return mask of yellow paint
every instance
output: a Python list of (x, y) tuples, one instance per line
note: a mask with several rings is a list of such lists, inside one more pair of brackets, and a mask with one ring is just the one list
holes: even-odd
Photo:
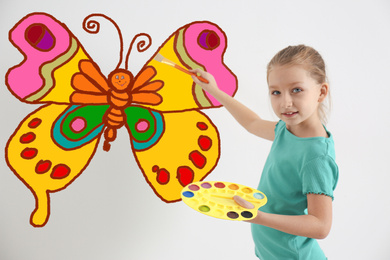
[[(23, 123), (12, 138), (6, 148), (9, 164), (13, 169), (15, 174), (24, 181), (34, 194), (36, 199), (36, 207), (31, 220), (35, 226), (42, 226), (47, 221), (49, 208), (49, 193), (63, 189), (65, 187), (78, 176), (81, 170), (85, 167), (94, 151), (97, 144), (97, 139), (79, 149), (73, 150), (64, 150), (56, 145), (52, 140), (51, 135), (51, 128), (54, 121), (68, 106), (66, 105), (57, 105), (53, 104), (39, 110), (25, 119)], [(52, 163), (52, 168), (58, 164), (67, 164), (71, 169), (70, 175), (63, 179), (52, 179), (50, 176), (51, 170), (43, 174), (37, 174), (35, 171), (36, 164), (41, 160), (50, 160)], [(19, 155), (26, 147), (39, 149), (36, 158), (26, 160)], [(32, 132), (36, 135), (36, 139), (32, 142), (27, 144), (20, 143), (20, 137), (28, 132)], [(43, 119), (41, 123), (36, 129), (32, 129), (27, 125), (33, 118), (38, 118)]]
[[(198, 105), (195, 103), (193, 93), (193, 81), (191, 76), (169, 65), (152, 60), (146, 65), (155, 67), (157, 71), (157, 75), (152, 80), (164, 80), (164, 87), (157, 92), (163, 97), (163, 102), (156, 106), (149, 106), (155, 109), (162, 111), (177, 111), (198, 108)], [(182, 64), (174, 51), (174, 40), (175, 36), (172, 36), (166, 43), (159, 52), (164, 57), (174, 62), (184, 68), (186, 67)]]
[(81, 48), (79, 48), (76, 55), (72, 59), (56, 70), (54, 72), (55, 87), (44, 97), (40, 101), (41, 103), (49, 101), (64, 103), (69, 103), (69, 99), (70, 95), (74, 92), (74, 90), (71, 85), (71, 81), (72, 77), (75, 73), (79, 72), (79, 68), (78, 65), (80, 60), (89, 59)]
[[(190, 111), (183, 113), (172, 113), (164, 114), (165, 126), (166, 126), (163, 138), (154, 146), (148, 150), (140, 152), (136, 152), (137, 159), (141, 162), (141, 166), (149, 182), (154, 188), (156, 193), (166, 201), (175, 201), (180, 199), (180, 193), (183, 187), (176, 179), (178, 166), (188, 166), (193, 169), (195, 173), (195, 177), (193, 181), (198, 181), (204, 178), (215, 166), (219, 158), (219, 140), (217, 132), (209, 120), (202, 114), (196, 111)], [(203, 169), (196, 168), (190, 160), (188, 155), (195, 150), (201, 152), (207, 159), (207, 163)], [(151, 170), (154, 165), (157, 165), (160, 169), (164, 168), (170, 172), (170, 180), (168, 184), (164, 185), (160, 185), (156, 179), (156, 173)], [(198, 139), (202, 134), (212, 139), (212, 145), (211, 149), (207, 151), (203, 151), (199, 148)], [(196, 126), (197, 122), (204, 122), (208, 125), (208, 129), (204, 131), (199, 130)]]

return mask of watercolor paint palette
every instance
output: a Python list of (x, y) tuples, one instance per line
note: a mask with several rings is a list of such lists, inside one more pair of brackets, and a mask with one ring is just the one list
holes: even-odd
[[(188, 185), (183, 189), (181, 195), (183, 202), (193, 209), (199, 212), (216, 218), (240, 221), (253, 219), (257, 214), (258, 209), (267, 203), (267, 198), (264, 193), (252, 188), (239, 184), (227, 182), (221, 182), (206, 181), (202, 182), (195, 182)], [(249, 209), (242, 207), (235, 202), (233, 198), (236, 194), (237, 195), (252, 203), (255, 207), (253, 209)]]

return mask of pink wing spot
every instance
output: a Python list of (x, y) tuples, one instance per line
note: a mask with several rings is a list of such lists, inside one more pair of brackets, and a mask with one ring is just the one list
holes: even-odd
[(20, 137), (20, 142), (24, 144), (27, 143), (33, 142), (35, 140), (36, 136), (34, 133), (30, 132), (29, 132), (25, 134)]
[(197, 125), (198, 129), (202, 130), (203, 131), (208, 129), (208, 127), (206, 123), (202, 122), (198, 122)]
[(30, 44), (32, 46), (37, 49), (41, 51), (47, 51), (51, 50), (54, 46), (55, 38), (44, 24), (31, 24), (26, 30), (26, 39)]
[(156, 179), (158, 183), (164, 185), (168, 183), (170, 179), (170, 174), (167, 170), (163, 168), (164, 169), (159, 169), (159, 167), (155, 165), (155, 166), (152, 167), (152, 171), (157, 173)]
[(139, 120), (136, 124), (136, 126), (135, 126), (137, 131), (140, 132), (146, 132), (149, 128), (149, 122), (145, 120), (141, 120), (143, 119)]
[(41, 124), (42, 120), (38, 118), (35, 118), (31, 120), (28, 124), (29, 127), (31, 128), (35, 128), (39, 126)]
[(186, 166), (180, 166), (182, 167), (178, 167), (177, 172), (177, 178), (180, 184), (184, 187), (193, 182), (194, 177), (194, 173), (192, 169), (190, 167)]
[(205, 30), (201, 32), (198, 37), (198, 42), (199, 46), (206, 50), (213, 50), (217, 48), (220, 44), (220, 40), (219, 36), (213, 31), (211, 30)]
[(52, 163), (51, 161), (47, 160), (40, 160), (36, 165), (35, 172), (38, 174), (42, 174), (48, 172), (50, 170)]
[(198, 144), (202, 151), (208, 151), (212, 146), (212, 140), (207, 136), (200, 136), (198, 140)]
[(35, 148), (25, 148), (21, 153), (21, 157), (24, 159), (31, 159), (35, 158), (38, 152), (39, 151)]
[(56, 179), (61, 179), (65, 178), (69, 175), (71, 170), (70, 169), (67, 165), (63, 164), (57, 164), (53, 169), (51, 174), (51, 178)]
[(72, 130), (77, 133), (82, 132), (86, 127), (87, 126), (86, 121), (84, 118), (80, 117), (75, 117), (71, 123), (70, 122), (70, 126), (71, 130)]
[(189, 158), (192, 162), (197, 168), (201, 169), (205, 167), (206, 163), (207, 160), (205, 156), (203, 155), (198, 151), (194, 151), (190, 153)]

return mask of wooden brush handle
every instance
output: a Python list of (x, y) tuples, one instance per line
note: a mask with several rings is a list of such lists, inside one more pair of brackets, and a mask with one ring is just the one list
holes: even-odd
[(200, 76), (196, 75), (196, 74), (189, 71), (176, 64), (175, 63), (175, 68), (179, 69), (181, 71), (193, 76), (195, 76), (201, 81), (205, 83), (209, 83), (209, 81)]

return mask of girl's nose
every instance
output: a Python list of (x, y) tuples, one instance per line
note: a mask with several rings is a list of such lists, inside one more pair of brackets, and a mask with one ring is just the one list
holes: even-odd
[(283, 104), (282, 104), (284, 108), (287, 108), (292, 107), (292, 99), (290, 95), (285, 95), (284, 99), (283, 100)]

